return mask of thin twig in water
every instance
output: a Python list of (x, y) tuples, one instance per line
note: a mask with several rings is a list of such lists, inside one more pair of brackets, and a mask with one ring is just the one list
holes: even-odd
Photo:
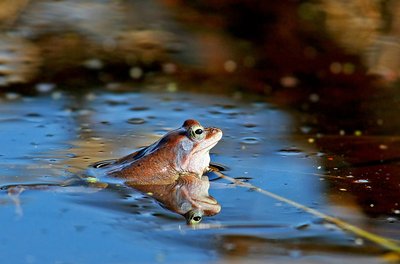
[(294, 201), (273, 193), (258, 187), (247, 182), (243, 182), (235, 179), (231, 177), (225, 175), (221, 173), (218, 173), (221, 177), (233, 183), (238, 186), (251, 189), (263, 194), (267, 196), (295, 207), (320, 218), (335, 225), (345, 231), (352, 233), (365, 239), (373, 242), (389, 250), (398, 255), (400, 255), (400, 245), (397, 243), (389, 239), (372, 233), (355, 226), (337, 218), (330, 216), (319, 211), (306, 206)]

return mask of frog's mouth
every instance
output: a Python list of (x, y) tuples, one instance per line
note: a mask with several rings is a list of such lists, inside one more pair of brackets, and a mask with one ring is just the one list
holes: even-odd
[(211, 143), (195, 151), (194, 153), (203, 152), (209, 151), (210, 150), (217, 144), (219, 140), (216, 141)]
[[(203, 144), (200, 144), (199, 149), (194, 152), (195, 153), (201, 152), (205, 152), (210, 150), (219, 142), (222, 137), (222, 132), (220, 131), (216, 132), (218, 133), (213, 133), (210, 140), (205, 140), (210, 142), (206, 145), (204, 146), (200, 146)], [(214, 138), (215, 136), (215, 140)]]

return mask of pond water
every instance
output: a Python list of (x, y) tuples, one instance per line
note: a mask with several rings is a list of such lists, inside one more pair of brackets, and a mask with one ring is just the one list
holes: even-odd
[[(36, 185), (58, 183), (86, 169), (89, 164), (101, 160), (121, 157), (155, 141), (168, 131), (180, 127), (184, 120), (191, 118), (197, 119), (205, 126), (215, 126), (223, 129), (224, 137), (212, 151), (211, 161), (228, 167), (224, 174), (242, 180), (330, 215), (338, 216), (358, 226), (382, 235), (396, 237), (399, 232), (397, 218), (372, 218), (363, 213), (360, 206), (338, 195), (346, 188), (338, 184), (331, 158), (301, 124), (303, 115), (266, 102), (260, 98), (243, 98), (238, 95), (208, 95), (199, 93), (156, 91), (114, 92), (106, 90), (94, 90), (79, 95), (62, 91), (55, 91), (34, 96), (23, 96), (11, 93), (4, 97), (0, 105), (0, 134), (2, 171), (0, 186), (24, 184)], [(210, 194), (222, 205), (222, 212), (212, 217), (207, 217), (197, 226), (187, 226), (184, 218), (163, 208), (151, 198), (132, 189), (120, 191), (81, 186), (39, 188), (18, 193), (3, 189), (0, 193), (0, 213), (1, 217), (0, 256), (9, 263), (194, 263), (202, 262), (213, 263), (257, 263), (271, 260), (275, 263), (338, 263), (354, 261), (369, 263), (381, 263), (384, 249), (363, 239), (348, 233), (305, 212), (253, 190), (236, 186), (223, 179), (216, 179), (211, 182)], [(361, 185), (368, 183), (368, 179), (354, 179)]]

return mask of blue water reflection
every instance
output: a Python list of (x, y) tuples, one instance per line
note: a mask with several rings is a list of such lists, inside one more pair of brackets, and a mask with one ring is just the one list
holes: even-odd
[[(320, 210), (327, 210), (323, 187), (317, 174), (318, 160), (307, 158), (307, 153), (317, 152), (303, 135), (293, 137), (294, 129), (291, 114), (272, 107), (268, 104), (220, 96), (209, 96), (193, 93), (125, 93), (119, 94), (103, 92), (80, 96), (64, 95), (63, 99), (53, 100), (51, 95), (7, 102), (0, 105), (1, 126), (2, 161), (4, 168), (0, 184), (57, 182), (85, 168), (88, 164), (103, 159), (119, 157), (158, 139), (163, 132), (180, 126), (185, 119), (196, 118), (206, 126), (217, 126), (224, 131), (223, 140), (213, 149), (212, 160), (230, 168), (225, 173), (231, 177), (244, 177), (255, 185)], [(10, 199), (6, 191), (1, 191), (0, 206), (2, 226), (0, 253), (6, 259), (12, 259), (16, 263), (133, 263), (175, 262), (186, 260), (193, 262), (222, 260), (231, 254), (229, 248), (240, 248), (242, 241), (249, 252), (243, 256), (256, 259), (271, 255), (281, 255), (292, 259), (291, 250), (284, 247), (287, 241), (325, 243), (328, 248), (337, 246), (352, 247), (354, 242), (339, 230), (333, 229), (329, 231), (311, 216), (292, 207), (245, 188), (236, 187), (223, 180), (212, 181), (210, 194), (216, 198), (222, 206), (222, 212), (216, 216), (208, 218), (195, 229), (187, 226), (183, 218), (162, 208), (154, 201), (136, 191), (125, 188), (119, 191), (76, 186), (62, 188), (54, 187), (43, 190), (27, 190)], [(299, 151), (296, 155), (282, 155), (281, 150), (294, 147)], [(273, 240), (280, 241), (281, 246), (270, 247)], [(134, 118), (144, 122), (128, 122)], [(259, 251), (256, 255), (250, 251), (255, 248)]]

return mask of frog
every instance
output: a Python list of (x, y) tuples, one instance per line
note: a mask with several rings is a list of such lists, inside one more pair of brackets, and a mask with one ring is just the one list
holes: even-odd
[(184, 122), (182, 126), (165, 134), (164, 136), (154, 143), (119, 159), (96, 162), (91, 167), (96, 170), (102, 170), (107, 177), (121, 179), (126, 185), (150, 195), (169, 209), (184, 216), (189, 224), (200, 222), (203, 216), (211, 216), (220, 212), (221, 207), (215, 199), (208, 194), (210, 185), (208, 177), (204, 175), (210, 168), (210, 151), (221, 139), (223, 134), (221, 129), (214, 127), (203, 127), (197, 120), (189, 119)]
[(192, 174), (185, 174), (177, 179), (176, 181), (170, 184), (152, 185), (146, 184), (144, 185), (132, 184), (128, 182), (125, 184), (148, 195), (158, 201), (164, 207), (185, 217), (187, 224), (192, 225), (200, 223), (204, 216), (212, 216), (220, 212), (221, 208), (216, 199), (209, 195), (208, 192), (210, 184), (207, 176), (203, 176), (201, 179)]

